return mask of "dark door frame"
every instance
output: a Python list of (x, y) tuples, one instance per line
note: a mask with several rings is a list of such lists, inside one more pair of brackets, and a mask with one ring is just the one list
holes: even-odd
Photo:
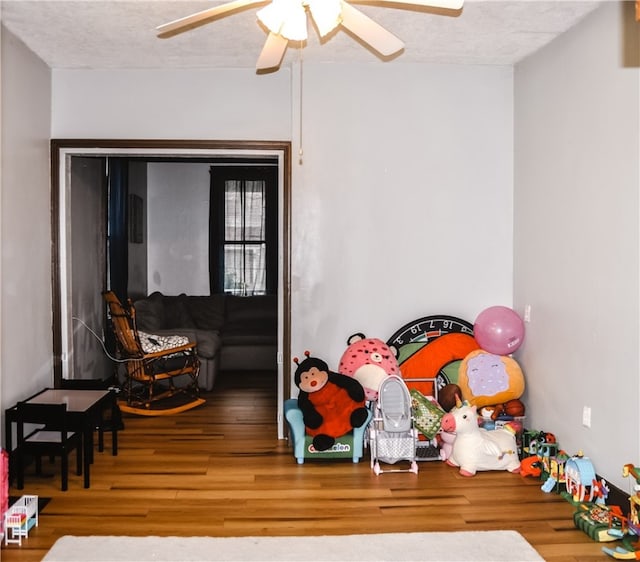
[(280, 210), (279, 244), (282, 252), (282, 264), (279, 288), (281, 307), (279, 313), (279, 332), (281, 336), (278, 363), (278, 438), (284, 438), (282, 406), (284, 399), (290, 397), (291, 385), (291, 336), (291, 152), (291, 141), (176, 140), (80, 139), (52, 139), (50, 145), (51, 157), (52, 300), (53, 304), (53, 354), (54, 386), (60, 387), (63, 374), (62, 298), (61, 257), (61, 191), (66, 185), (67, 158), (74, 156), (163, 156), (167, 158), (217, 156), (242, 157), (267, 154), (277, 155), (281, 164), (280, 181), (280, 192), (282, 199)]

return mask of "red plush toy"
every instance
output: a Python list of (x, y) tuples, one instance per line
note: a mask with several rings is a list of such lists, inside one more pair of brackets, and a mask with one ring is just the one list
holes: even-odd
[(298, 366), (295, 373), (295, 382), (300, 390), (298, 397), (298, 406), (302, 412), (307, 433), (313, 437), (313, 445), (316, 450), (323, 451), (332, 447), (337, 438), (362, 425), (368, 417), (368, 412), (365, 406), (365, 394), (362, 385), (354, 378), (330, 371), (326, 362), (309, 356), (309, 352), (305, 351), (306, 359), (299, 363), (297, 358), (293, 359)]

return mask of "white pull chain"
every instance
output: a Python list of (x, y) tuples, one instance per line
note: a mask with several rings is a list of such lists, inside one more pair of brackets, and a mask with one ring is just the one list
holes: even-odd
[(299, 165), (303, 165), (303, 127), (302, 123), (303, 117), (303, 49), (302, 41), (300, 41), (299, 47)]

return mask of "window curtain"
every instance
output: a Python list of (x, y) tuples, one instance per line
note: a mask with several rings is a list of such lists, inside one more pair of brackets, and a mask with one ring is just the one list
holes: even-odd
[(210, 289), (210, 294), (224, 293), (224, 273), (223, 269), (224, 263), (224, 189), (220, 188), (218, 179), (216, 175), (215, 168), (211, 166), (210, 171), (210, 201), (209, 224), (209, 267)]
[(121, 158), (108, 158), (108, 185), (109, 193), (108, 216), (108, 268), (109, 286), (123, 303), (127, 301), (128, 293), (128, 165), (128, 160)]

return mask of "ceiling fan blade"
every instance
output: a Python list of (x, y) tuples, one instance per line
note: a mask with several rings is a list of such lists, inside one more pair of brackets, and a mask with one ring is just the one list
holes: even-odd
[(160, 36), (168, 36), (183, 32), (206, 23), (218, 17), (229, 15), (233, 12), (246, 8), (252, 5), (266, 3), (266, 0), (233, 0), (233, 1), (213, 7), (161, 25), (156, 28)]
[(260, 71), (264, 71), (278, 68), (279, 67), (285, 52), (288, 45), (288, 40), (284, 37), (275, 33), (270, 33), (267, 39), (256, 64), (256, 69)]
[(414, 6), (438, 8), (457, 10), (461, 9), (464, 3), (464, 0), (376, 0), (374, 3), (373, 0), (351, 0), (352, 2), (357, 3), (396, 4), (402, 4), (410, 6)]
[(404, 48), (404, 43), (394, 35), (385, 29), (367, 16), (362, 12), (343, 1), (342, 4), (342, 18), (341, 25), (351, 32), (383, 56), (389, 56), (398, 52)]

